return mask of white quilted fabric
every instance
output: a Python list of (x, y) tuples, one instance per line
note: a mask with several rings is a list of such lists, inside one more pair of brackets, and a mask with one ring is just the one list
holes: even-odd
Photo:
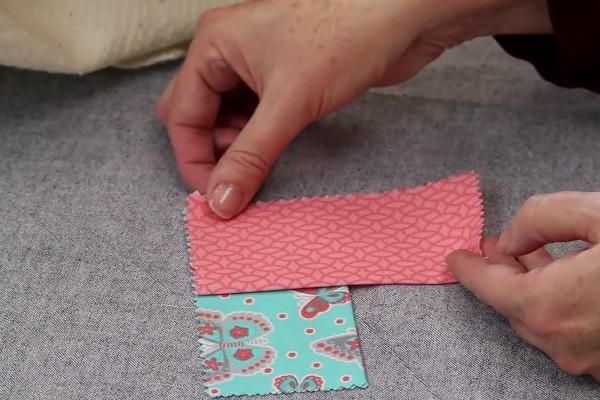
[(0, 0), (0, 64), (24, 68), (55, 72), (83, 74), (109, 66), (137, 67), (182, 56), (193, 34), (197, 17), (202, 11), (215, 6), (229, 4), (234, 0)]

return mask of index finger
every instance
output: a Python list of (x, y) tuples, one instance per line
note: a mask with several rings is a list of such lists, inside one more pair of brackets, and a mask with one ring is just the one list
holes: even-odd
[(547, 243), (556, 242), (561, 242), (580, 239), (597, 244), (600, 238), (600, 193), (572, 192), (560, 192), (550, 194), (533, 196), (526, 201), (501, 236), (498, 245), (499, 250), (508, 255), (519, 256), (532, 252)]
[(199, 41), (195, 38), (190, 47), (190, 51), (184, 62), (173, 87), (172, 101), (166, 123), (180, 174), (187, 185), (194, 189), (205, 192), (209, 176), (215, 165), (216, 161), (212, 131), (221, 105), (221, 95), (210, 86), (203, 75), (202, 60), (202, 54)]

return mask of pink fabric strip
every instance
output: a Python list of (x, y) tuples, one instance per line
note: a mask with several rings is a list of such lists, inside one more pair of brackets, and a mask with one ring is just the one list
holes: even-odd
[(203, 196), (198, 193), (191, 194), (188, 199), (186, 226), (188, 231), (192, 270), (197, 294), (216, 294), (316, 287), (367, 284), (436, 284), (456, 282), (445, 262), (445, 256), (451, 251), (463, 248), (479, 252), (483, 217), (482, 203), (477, 173), (468, 173), (418, 187), (381, 193), (344, 195), (277, 201), (251, 204), (243, 214), (232, 220), (222, 221), (211, 213)]

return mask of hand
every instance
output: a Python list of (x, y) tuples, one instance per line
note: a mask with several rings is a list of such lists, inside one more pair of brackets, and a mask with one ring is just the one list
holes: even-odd
[(447, 48), (474, 37), (486, 34), (548, 31), (550, 26), (544, 0), (461, 0), (449, 2), (442, 0), (335, 0), (314, 1), (293, 0), (259, 0), (211, 10), (201, 16), (196, 34), (182, 68), (162, 95), (157, 108), (158, 117), (167, 125), (181, 175), (190, 187), (206, 193), (212, 210), (223, 218), (232, 218), (247, 205), (288, 143), (306, 126), (318, 118), (348, 103), (373, 86), (402, 82), (410, 78)]
[[(509, 226), (502, 234), (499, 240), (491, 238), (484, 241), (483, 252), (487, 259), (465, 250), (460, 250), (449, 255), (447, 261), (456, 278), (482, 301), (490, 305), (509, 320), (512, 327), (519, 336), (551, 357), (561, 369), (573, 375), (590, 374), (600, 381), (600, 245), (600, 193), (561, 192), (553, 194), (534, 196), (525, 203)], [(568, 241), (577, 239), (587, 240), (590, 244), (589, 249), (554, 260), (543, 248), (545, 243)]]

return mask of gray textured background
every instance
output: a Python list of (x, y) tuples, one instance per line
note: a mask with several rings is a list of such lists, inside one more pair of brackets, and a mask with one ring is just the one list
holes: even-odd
[[(0, 68), (0, 399), (178, 399), (203, 398), (197, 374), (193, 311), (182, 220), (186, 191), (178, 179), (165, 133), (153, 116), (153, 103), (177, 66), (170, 64), (137, 71), (107, 70), (79, 78)], [(487, 217), (485, 230), (496, 233), (529, 194), (562, 189), (591, 190), (598, 189), (600, 98), (584, 91), (559, 89), (540, 80), (530, 66), (505, 56), (491, 40), (479, 40), (450, 52), (408, 85), (368, 95), (315, 125), (296, 141), (278, 164), (259, 198), (266, 199), (388, 189), (416, 184), (472, 169), (481, 172)], [(296, 396), (292, 398), (345, 399), (588, 399), (600, 397), (600, 387), (587, 378), (575, 378), (560, 372), (544, 355), (515, 338), (504, 320), (457, 285), (430, 287), (406, 286), (368, 287), (354, 289), (355, 308), (370, 380), (370, 389)]]

